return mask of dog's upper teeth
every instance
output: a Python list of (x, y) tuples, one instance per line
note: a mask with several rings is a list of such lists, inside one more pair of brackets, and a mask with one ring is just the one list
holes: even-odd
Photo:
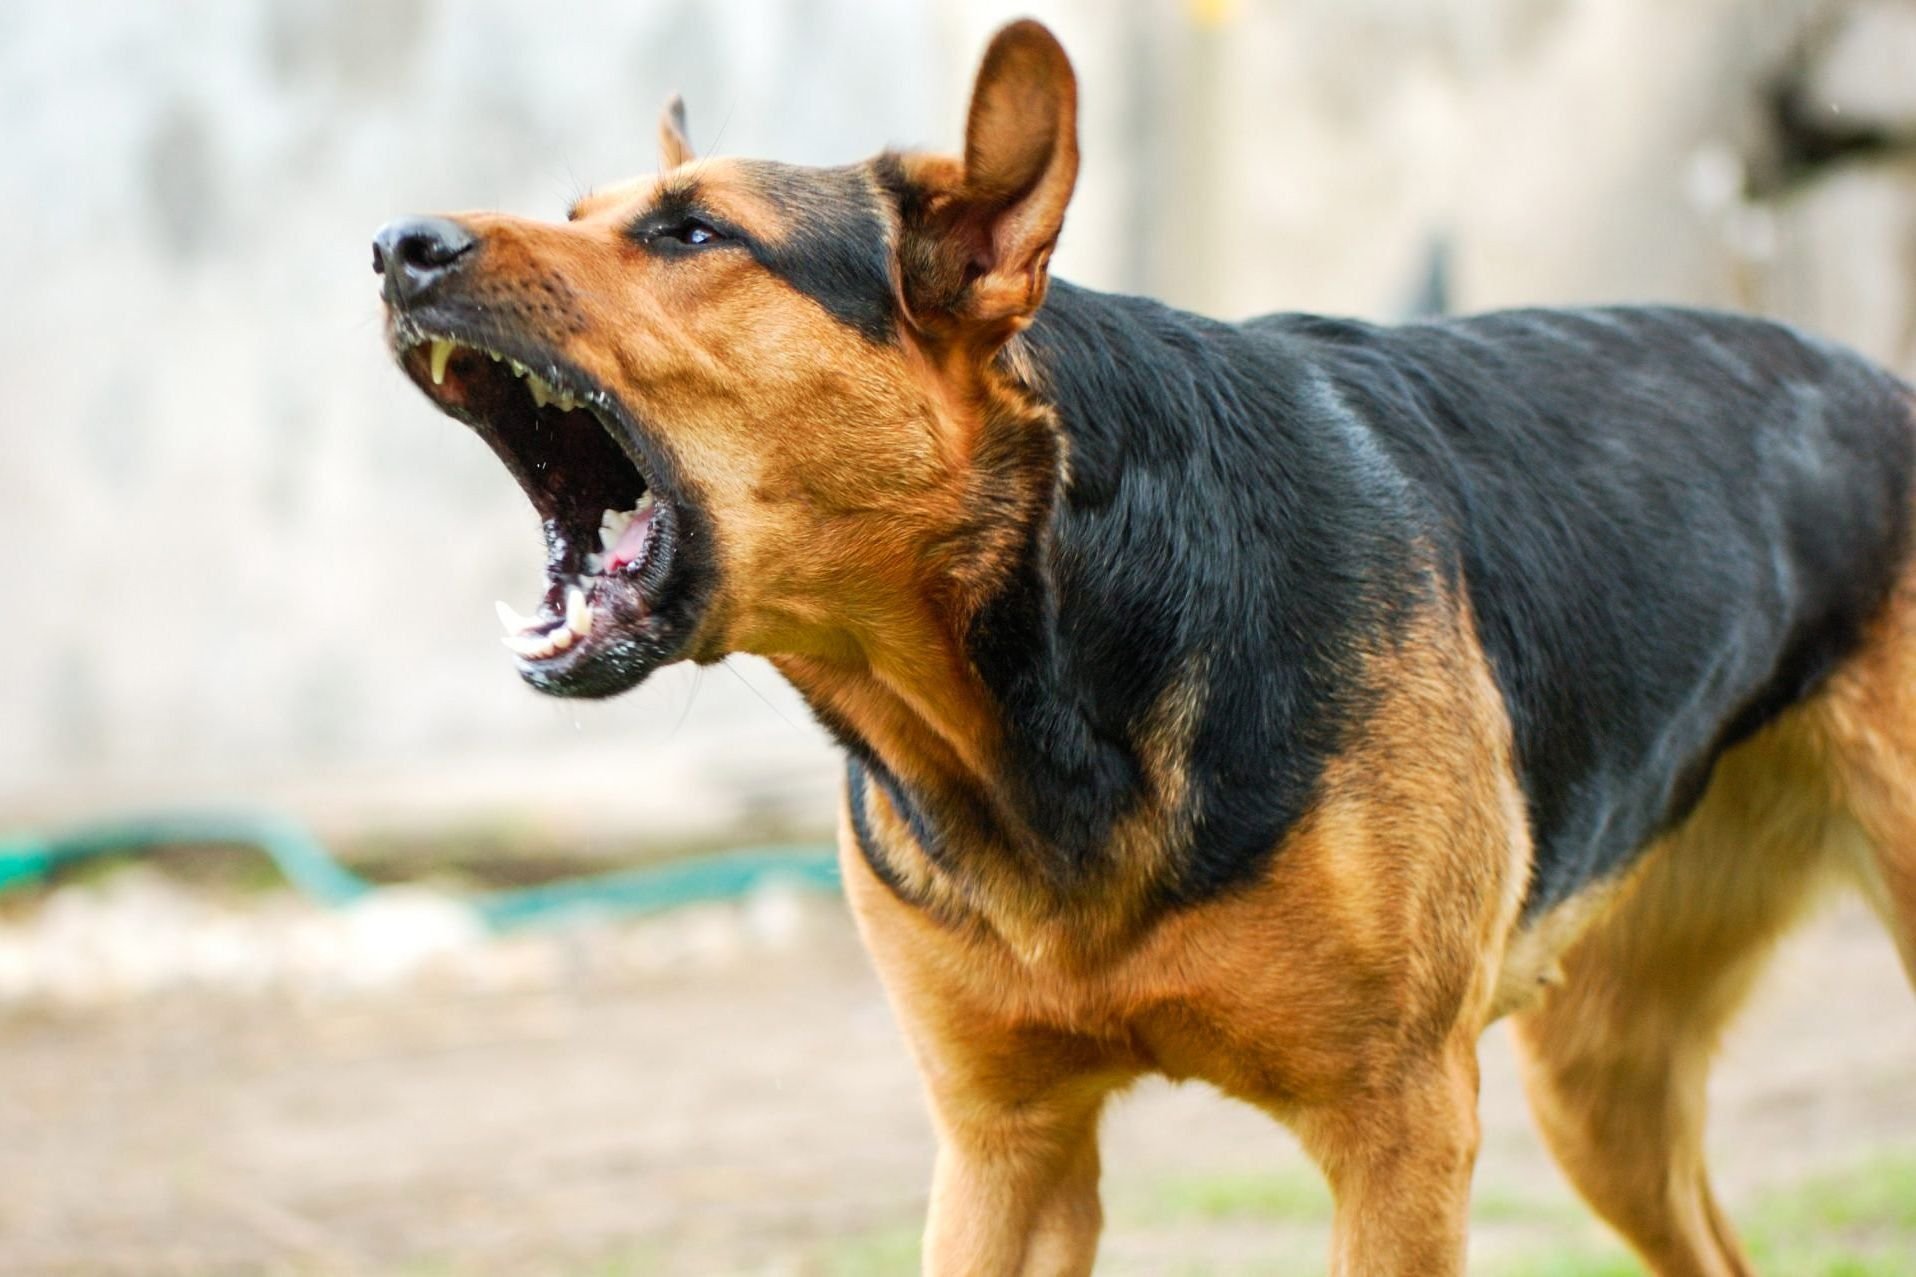
[(635, 505), (631, 513), (633, 517), (637, 517), (652, 509), (655, 503), (655, 495), (648, 489)]
[(525, 376), (530, 394), (536, 405), (542, 408), (557, 397), (553, 387), (535, 374), (528, 372)]
[(441, 339), (434, 339), (431, 344), (430, 355), (430, 372), (433, 385), (442, 385), (446, 368), (454, 346), (452, 342)]

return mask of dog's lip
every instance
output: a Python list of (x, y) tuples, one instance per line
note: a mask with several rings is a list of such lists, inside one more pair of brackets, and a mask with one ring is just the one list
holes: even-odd
[[(434, 380), (459, 349), (486, 357), (572, 401), (560, 410), (586, 409), (634, 471), (655, 511), (638, 569), (603, 575), (587, 570), (591, 532), (542, 501), (519, 457), (506, 461), (542, 518), (547, 546), (546, 589), (536, 614), (516, 633), (500, 604), (506, 639), (524, 678), (540, 690), (578, 695), (577, 684), (605, 682), (590, 671), (604, 657), (612, 665), (630, 665), (634, 645), (653, 649), (648, 666), (670, 658), (666, 621), (659, 613), (676, 586), (680, 504), (669, 466), (653, 450), (652, 441), (623, 401), (573, 364), (508, 332), (392, 311), (388, 340), (403, 371), (439, 409), (488, 436), (499, 431), (483, 409), (459, 397), (460, 379)], [(584, 597), (587, 626), (579, 633), (573, 591)], [(555, 636), (565, 644), (555, 650), (535, 639)], [(442, 343), (452, 346), (452, 355), (434, 349)]]

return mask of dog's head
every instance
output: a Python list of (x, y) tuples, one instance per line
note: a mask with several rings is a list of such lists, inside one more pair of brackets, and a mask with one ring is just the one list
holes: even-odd
[(1061, 47), (1041, 25), (1021, 21), (994, 37), (976, 80), (962, 157), (887, 154), (861, 165), (823, 169), (693, 156), (676, 101), (661, 120), (661, 172), (592, 192), (556, 224), (486, 213), (393, 221), (374, 240), (394, 351), (404, 371), (437, 406), (475, 428), (518, 479), (545, 525), (547, 584), (537, 615), (524, 619), (501, 606), (524, 678), (554, 695), (611, 696), (673, 659), (715, 660), (732, 651), (858, 662), (903, 645), (949, 598), (983, 590), (1060, 459), (1045, 415), (1008, 388), (1002, 349), (1036, 312), (1077, 170), (1074, 79)]

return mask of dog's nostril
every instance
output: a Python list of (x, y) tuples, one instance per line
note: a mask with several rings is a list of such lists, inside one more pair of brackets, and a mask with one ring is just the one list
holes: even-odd
[(471, 247), (470, 239), (463, 236), (453, 239), (433, 231), (409, 235), (402, 239), (398, 247), (400, 257), (405, 264), (422, 269), (435, 269), (449, 264)]
[(388, 278), (388, 291), (398, 299), (421, 292), (477, 244), (474, 236), (458, 223), (445, 218), (414, 217), (395, 220), (380, 228), (373, 240), (374, 271)]

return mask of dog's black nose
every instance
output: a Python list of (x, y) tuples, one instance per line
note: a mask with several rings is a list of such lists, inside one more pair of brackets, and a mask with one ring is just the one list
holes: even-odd
[(373, 239), (373, 269), (385, 279), (384, 290), (387, 300), (396, 304), (415, 301), (456, 268), (476, 244), (474, 237), (456, 222), (441, 217), (410, 217), (395, 219), (380, 228)]

